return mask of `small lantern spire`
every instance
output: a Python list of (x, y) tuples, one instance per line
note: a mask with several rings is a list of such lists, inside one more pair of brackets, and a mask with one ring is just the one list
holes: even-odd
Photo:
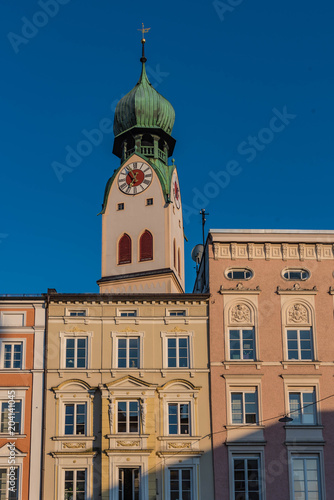
[(142, 42), (142, 56), (140, 60), (143, 63), (145, 63), (147, 60), (145, 56), (145, 53), (144, 48), (146, 40), (144, 35), (152, 28), (146, 28), (144, 27), (144, 23), (142, 23), (142, 28), (138, 29), (138, 31), (141, 31), (142, 35), (141, 44)]

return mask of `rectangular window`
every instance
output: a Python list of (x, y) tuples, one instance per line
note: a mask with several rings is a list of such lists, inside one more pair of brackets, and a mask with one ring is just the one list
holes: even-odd
[(168, 405), (168, 413), (169, 435), (180, 435), (184, 434), (189, 436), (191, 431), (190, 424), (190, 403), (172, 403)]
[(73, 311), (69, 311), (69, 316), (72, 317), (85, 317), (86, 315), (86, 310), (71, 310)]
[(120, 311), (120, 317), (136, 317), (137, 315), (137, 310), (124, 310)]
[(146, 199), (146, 205), (149, 206), (153, 205), (153, 198), (150, 198)]
[(319, 471), (319, 459), (316, 457), (297, 457), (292, 459), (293, 475), (293, 500), (321, 500), (322, 496), (321, 493)]
[(124, 203), (118, 203), (117, 208), (118, 211), (124, 210)]
[(235, 392), (231, 393), (231, 402), (232, 420), (232, 424), (254, 424), (258, 423), (258, 411), (257, 394), (256, 390), (251, 392)]
[(168, 338), (168, 368), (185, 368), (189, 367), (189, 352), (188, 337), (184, 338), (178, 337), (173, 338)]
[(193, 497), (191, 484), (192, 482), (192, 470), (184, 468), (180, 469), (169, 469), (169, 480), (170, 500), (177, 500), (181, 499), (188, 500), (192, 500)]
[(237, 500), (261, 500), (260, 477), (260, 469), (259, 458), (255, 457), (243, 458), (245, 457), (235, 457), (233, 460), (234, 488), (234, 493), (233, 497)]
[(15, 400), (15, 404), (11, 404), (5, 401), (0, 402), (0, 432), (2, 433), (9, 434), (13, 432), (20, 434), (21, 432), (21, 417), (22, 401)]
[(288, 360), (313, 360), (312, 337), (312, 328), (305, 328), (303, 329), (292, 329), (287, 330), (287, 338)]
[(312, 391), (298, 392), (289, 392), (289, 415), (293, 420), (290, 425), (316, 425), (316, 415), (315, 392), (313, 389)]
[(169, 316), (172, 317), (181, 317), (186, 316), (186, 311), (184, 310), (170, 310), (169, 312)]
[(139, 433), (139, 405), (138, 401), (119, 401), (117, 404), (117, 431), (120, 433)]
[(119, 475), (118, 498), (120, 500), (139, 500), (140, 484), (140, 472), (138, 468), (119, 468)]
[(229, 338), (230, 360), (255, 360), (255, 351), (254, 328), (249, 328), (247, 329), (234, 329), (229, 331)]
[(127, 337), (125, 338), (118, 338), (118, 368), (139, 368), (139, 337)]
[(16, 343), (10, 342), (12, 343), (2, 343), (4, 357), (3, 364), (3, 368), (14, 369), (22, 369), (23, 343)]
[(65, 435), (86, 435), (86, 425), (87, 407), (86, 403), (78, 403), (74, 404), (65, 404)]
[(76, 470), (65, 470), (64, 493), (64, 500), (87, 500), (86, 491), (86, 469), (82, 470), (74, 469)]
[(66, 368), (87, 368), (87, 338), (66, 338)]
[[(13, 475), (9, 476), (9, 472), (10, 472), (8, 468), (0, 468), (0, 500), (18, 500), (18, 493), (19, 489), (18, 478), (18, 468), (15, 468), (14, 475), (14, 479), (12, 479)], [(15, 491), (10, 491), (9, 488), (9, 477), (10, 478), (15, 481), (15, 485), (14, 487)]]

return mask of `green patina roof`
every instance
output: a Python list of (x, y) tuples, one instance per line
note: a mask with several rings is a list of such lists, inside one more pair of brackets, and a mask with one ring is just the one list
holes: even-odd
[(175, 111), (171, 104), (160, 94), (156, 91), (149, 81), (147, 76), (144, 62), (143, 62), (141, 75), (139, 81), (133, 89), (119, 101), (116, 107), (114, 121), (114, 135), (116, 136), (133, 127), (150, 128), (160, 128), (170, 135), (175, 121)]
[[(140, 157), (147, 163), (151, 166), (156, 173), (159, 179), (163, 192), (166, 202), (167, 200), (167, 196), (170, 195), (171, 183), (172, 175), (176, 166), (175, 164), (167, 165), (158, 159), (149, 159), (142, 155), (138, 153), (133, 153)], [(126, 162), (130, 159), (128, 157), (120, 166), (119, 168), (115, 170), (112, 176), (108, 181), (106, 185), (102, 207), (101, 211), (98, 215), (106, 213), (105, 212), (111, 187), (118, 173), (122, 168), (125, 162)]]

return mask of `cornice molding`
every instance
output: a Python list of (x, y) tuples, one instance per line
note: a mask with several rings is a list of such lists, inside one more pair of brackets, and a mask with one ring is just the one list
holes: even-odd
[[(302, 294), (309, 295), (316, 295), (318, 291), (316, 285), (312, 288), (306, 289), (308, 288), (302, 288), (300, 284), (299, 283), (295, 283), (291, 288), (288, 288), (284, 289), (279, 286), (277, 288), (277, 294), (281, 295), (285, 294), (296, 295)], [(334, 290), (333, 293), (334, 295)]]
[(256, 288), (248, 288), (244, 286), (240, 281), (234, 288), (224, 288), (222, 284), (218, 292), (221, 294), (249, 294), (260, 294), (261, 290), (258, 285)]

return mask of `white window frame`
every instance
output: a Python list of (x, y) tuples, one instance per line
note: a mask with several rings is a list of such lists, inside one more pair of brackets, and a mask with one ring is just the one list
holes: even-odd
[[(177, 318), (181, 318), (188, 317), (189, 315), (189, 309), (181, 306), (182, 307), (166, 308), (165, 315), (166, 317)], [(177, 312), (182, 312), (180, 311), (184, 312), (184, 314), (178, 316), (174, 316), (170, 313)]]
[[(230, 403), (229, 407), (230, 415), (230, 421), (231, 425), (236, 426), (242, 425), (243, 426), (259, 426), (259, 404), (258, 400), (259, 400), (258, 394), (257, 387), (241, 388), (236, 387), (231, 389), (229, 393)], [(254, 423), (246, 423), (245, 398), (245, 394), (256, 394), (255, 400), (256, 404), (256, 413), (257, 421)], [(232, 401), (232, 394), (242, 394), (242, 423), (237, 423), (233, 422)]]
[(260, 500), (265, 500), (266, 496), (265, 487), (265, 475), (264, 452), (264, 446), (248, 446), (229, 446), (228, 449), (229, 471), (229, 478), (230, 490), (229, 494), (230, 500), (235, 500), (234, 475), (234, 459), (250, 459), (254, 458), (259, 460), (259, 472), (260, 494)]
[[(64, 410), (65, 414), (64, 427), (64, 436), (87, 436), (87, 419), (88, 407), (89, 401), (85, 401), (83, 402), (75, 400), (76, 401), (70, 402), (68, 401), (64, 402)], [(72, 405), (74, 405), (73, 426), (73, 430), (77, 431), (76, 430), (77, 424), (76, 420), (77, 418), (77, 406), (84, 404), (85, 406), (85, 433), (83, 434), (79, 434), (78, 432), (74, 432), (71, 434), (65, 434), (66, 420), (66, 407)]]
[[(162, 343), (163, 365), (163, 369), (171, 370), (171, 371), (175, 370), (182, 371), (187, 371), (194, 368), (194, 331), (169, 332), (163, 331), (161, 333)], [(189, 367), (168, 367), (168, 338), (188, 338), (188, 359)]]
[(161, 489), (163, 490), (161, 497), (167, 499), (165, 500), (170, 500), (171, 497), (170, 492), (170, 469), (191, 469), (191, 500), (199, 500), (200, 490), (201, 492), (200, 483), (200, 458), (196, 457), (192, 458), (179, 455), (178, 458), (179, 458), (176, 462), (175, 457), (170, 458), (165, 456), (164, 460), (164, 466), (162, 469), (162, 475), (163, 477)]
[[(21, 328), (26, 326), (26, 311), (20, 311), (22, 310), (16, 311), (10, 311), (6, 310), (8, 311), (1, 311), (0, 314), (0, 326), (4, 328)], [(4, 317), (6, 316), (22, 316), (22, 324), (18, 325), (4, 325)]]
[[(257, 296), (253, 296), (250, 298), (243, 297), (237, 298), (233, 297), (229, 300), (226, 300), (224, 307), (224, 331), (226, 363), (247, 364), (256, 363), (260, 360), (259, 354), (260, 348), (258, 318), (258, 309)], [(254, 335), (254, 359), (250, 360), (246, 359), (231, 359), (230, 354), (230, 330), (239, 330), (253, 329)], [(233, 309), (238, 305), (244, 306), (250, 310), (250, 320), (248, 321), (243, 320), (238, 322), (234, 321), (231, 314)]]
[[(179, 498), (183, 498), (182, 483), (182, 473), (181, 471), (185, 470), (189, 470), (190, 472), (190, 492), (191, 494), (190, 499), (192, 500), (194, 496), (193, 493), (193, 468), (184, 466), (182, 467), (178, 466), (172, 467), (173, 466), (169, 467), (168, 468), (168, 488), (169, 494), (168, 498), (170, 498), (171, 491), (170, 490), (170, 473), (172, 469), (178, 471), (179, 491)], [(180, 484), (181, 486), (181, 492), (180, 489)]]
[[(167, 435), (170, 436), (183, 436), (190, 437), (194, 435), (192, 427), (193, 418), (192, 417), (192, 405), (190, 401), (169, 401), (167, 405), (168, 409), (167, 417), (168, 421), (167, 423), (168, 427), (168, 431)], [(172, 404), (177, 406), (177, 428), (178, 432), (174, 434), (170, 433), (169, 426), (170, 426), (169, 421), (169, 408)], [(180, 418), (181, 414), (180, 409), (181, 405), (188, 405), (189, 425), (188, 423), (189, 429), (189, 433), (181, 433), (181, 420)]]
[[(261, 382), (262, 374), (258, 375), (250, 375), (246, 377), (243, 375), (229, 375), (223, 375), (226, 380), (226, 391), (227, 425), (232, 427), (245, 426), (255, 429), (261, 427), (262, 418), (262, 403)], [(255, 390), (257, 391), (257, 400), (258, 424), (233, 424), (232, 421), (231, 393), (250, 392)]]
[[(0, 360), (0, 365), (1, 369), (8, 370), (24, 370), (26, 366), (26, 339), (10, 338), (4, 338), (0, 339), (0, 351), (1, 355)], [(20, 369), (16, 368), (5, 368), (4, 363), (5, 365), (5, 360), (4, 356), (5, 352), (4, 345), (7, 344), (21, 344), (22, 346), (22, 365)]]
[[(116, 434), (119, 435), (124, 435), (128, 434), (132, 436), (135, 435), (139, 435), (141, 430), (141, 401), (138, 399), (120, 399), (122, 398), (115, 400), (116, 408)], [(129, 404), (132, 402), (136, 402), (138, 405), (138, 431), (134, 432), (132, 432), (128, 429), (130, 429), (129, 410)], [(124, 432), (118, 430), (118, 404), (120, 403), (126, 403), (126, 431)]]
[[(138, 370), (143, 368), (144, 350), (144, 332), (129, 331), (131, 332), (111, 332), (112, 344), (112, 370), (118, 370), (122, 371), (127, 370)], [(139, 366), (131, 368), (132, 367), (118, 367), (118, 339), (124, 339), (135, 338), (139, 338)], [(127, 349), (128, 352), (128, 346)]]
[[(65, 315), (66, 317), (77, 318), (87, 318), (88, 316), (88, 308), (86, 307), (66, 307), (65, 310)], [(82, 312), (86, 313), (82, 316), (71, 316), (71, 312), (72, 314), (74, 312)]]
[[(284, 364), (297, 364), (304, 363), (306, 364), (315, 363), (318, 358), (317, 347), (317, 341), (316, 326), (314, 306), (314, 297), (309, 295), (307, 300), (303, 297), (297, 295), (291, 300), (283, 294), (281, 295), (282, 307), (282, 329), (283, 351), (283, 360)], [(304, 360), (300, 359), (289, 359), (288, 354), (288, 347), (287, 330), (302, 330), (304, 329), (311, 329), (312, 335), (312, 352), (313, 358)], [(289, 311), (293, 306), (298, 304), (301, 305), (307, 310), (307, 320), (296, 322), (289, 320)]]
[(0, 469), (7, 469), (9, 472), (9, 467), (14, 466), (18, 468), (18, 500), (22, 500), (22, 478), (23, 464), (23, 460), (27, 455), (27, 453), (21, 453), (16, 447), (15, 452), (15, 464), (8, 464), (8, 457), (9, 451), (7, 443), (0, 449)]
[[(65, 498), (65, 471), (72, 470), (86, 470), (86, 500), (93, 498), (93, 455), (85, 456), (80, 456), (71, 454), (67, 454), (70, 456), (64, 456), (60, 457), (56, 456), (56, 464), (57, 472), (56, 477), (58, 477), (58, 486), (59, 498)], [(73, 460), (75, 456), (75, 463), (73, 463)]]
[[(60, 342), (60, 351), (59, 355), (60, 359), (60, 366), (62, 370), (71, 371), (69, 370), (81, 371), (85, 371), (91, 369), (92, 365), (92, 340), (94, 333), (92, 332), (81, 331), (77, 332), (59, 332)], [(66, 367), (66, 339), (76, 339), (79, 338), (87, 338), (86, 368), (74, 368), (76, 367), (70, 368)]]
[(293, 450), (288, 448), (289, 477), (290, 495), (291, 500), (295, 500), (294, 490), (293, 467), (293, 459), (316, 459), (318, 463), (318, 483), (320, 487), (320, 491), (319, 500), (325, 500), (325, 489), (324, 466), (324, 462), (323, 451), (322, 447), (318, 447), (310, 448), (308, 452), (304, 446), (302, 451), (298, 452), (294, 446)]
[[(315, 405), (315, 415), (316, 423), (310, 426), (312, 427), (316, 427), (321, 425), (321, 414), (319, 401), (320, 399), (320, 383), (319, 376), (307, 375), (283, 375), (285, 396), (285, 402), (286, 414), (289, 415), (290, 409), (289, 398), (289, 394), (295, 392), (303, 393), (304, 392), (313, 392), (314, 390), (316, 404)], [(299, 427), (306, 427), (311, 424), (300, 424), (286, 423), (287, 426), (292, 429)], [(293, 418), (293, 415), (290, 417)]]
[[(68, 381), (53, 389), (57, 400), (56, 411), (60, 412), (56, 418), (56, 422), (58, 422), (58, 428), (56, 429), (57, 437), (61, 437), (67, 439), (74, 435), (78, 439), (93, 436), (93, 411), (92, 404), (94, 397), (95, 389), (80, 381)], [(65, 404), (82, 404), (87, 403), (86, 410), (86, 431), (85, 435), (79, 434), (65, 435)]]
[[(11, 391), (15, 391), (14, 401), (18, 402), (19, 400), (21, 403), (21, 410), (20, 433), (14, 433), (15, 438), (25, 435), (25, 405), (26, 391), (30, 388), (26, 387), (18, 387), (1, 387), (0, 392), (0, 403), (8, 403), (10, 400), (8, 396)], [(13, 437), (8, 433), (0, 433), (0, 437), (3, 439), (5, 437)]]
[[(80, 472), (85, 471), (85, 486), (84, 490), (85, 496), (85, 500), (88, 500), (87, 491), (87, 479), (88, 471), (86, 467), (82, 467), (82, 468), (77, 467), (75, 468), (64, 468), (63, 470), (64, 486), (63, 484), (64, 494), (65, 496), (65, 476), (66, 472), (73, 472), (73, 486), (74, 484), (76, 489), (76, 484), (77, 472)], [(77, 500), (77, 492), (75, 492), (75, 497), (74, 494), (74, 490), (73, 492), (73, 500)]]
[[(133, 307), (129, 306), (131, 307), (121, 307), (116, 309), (116, 315), (118, 318), (122, 318), (125, 321), (130, 320), (128, 319), (138, 318), (139, 314), (139, 310), (137, 307)], [(122, 316), (122, 312), (123, 313), (132, 312), (136, 313), (133, 315), (135, 316)]]
[[(314, 339), (313, 330), (311, 326), (299, 326), (299, 325), (295, 327), (292, 326), (286, 327), (285, 332), (286, 349), (287, 355), (287, 361), (292, 362), (311, 362), (315, 360), (314, 349)], [(302, 359), (301, 356), (301, 345), (300, 332), (301, 330), (305, 330), (303, 331), (309, 330), (311, 334), (310, 336), (311, 340), (311, 358), (309, 359)], [(298, 358), (296, 359), (291, 359), (289, 358), (288, 335), (288, 331), (297, 331), (297, 340), (298, 354)]]
[[(314, 386), (309, 388), (300, 389), (298, 388), (289, 388), (288, 393), (289, 412), (288, 414), (290, 418), (294, 419), (295, 412), (291, 413), (290, 400), (290, 394), (298, 394), (300, 398), (300, 405), (301, 409), (300, 410), (301, 422), (295, 424), (294, 421), (288, 423), (288, 425), (295, 426), (295, 425), (300, 426), (317, 426), (317, 406), (316, 391)], [(314, 423), (303, 423), (304, 409), (303, 394), (312, 394), (314, 398), (314, 404), (312, 404), (313, 408), (313, 415)]]
[[(230, 267), (225, 270), (225, 277), (230, 281), (247, 281), (251, 280), (254, 276), (254, 271), (248, 267)], [(250, 277), (246, 278), (247, 277), (241, 278), (232, 278), (228, 277), (228, 273), (231, 272), (235, 272), (233, 271), (239, 272), (241, 271), (246, 272), (250, 272)]]
[[(282, 270), (281, 273), (282, 278), (286, 281), (306, 281), (311, 277), (311, 273), (308, 269), (304, 268), (293, 268), (287, 267)], [(283, 275), (287, 272), (305, 272), (309, 275), (305, 278), (287, 278)]]
[(128, 460), (129, 454), (127, 453), (117, 454), (106, 451), (109, 458), (109, 489), (110, 493), (109, 500), (118, 500), (119, 496), (119, 469), (126, 468), (138, 468), (139, 470), (140, 485), (139, 498), (142, 499), (147, 499), (149, 490), (148, 485), (149, 470), (148, 465), (148, 454), (137, 452), (136, 454), (132, 454), (130, 464)]
[[(255, 327), (253, 326), (249, 326), (237, 325), (235, 326), (230, 326), (228, 329), (228, 356), (229, 360), (237, 362), (238, 361), (244, 361), (248, 362), (249, 361), (253, 362), (257, 360), (256, 355), (257, 355), (256, 350), (256, 342)], [(254, 356), (252, 359), (248, 359), (243, 357), (243, 332), (247, 330), (253, 330)], [(232, 330), (238, 330), (240, 334), (240, 357), (241, 358), (237, 359), (231, 357), (231, 347), (230, 349), (231, 341), (230, 334)]]

